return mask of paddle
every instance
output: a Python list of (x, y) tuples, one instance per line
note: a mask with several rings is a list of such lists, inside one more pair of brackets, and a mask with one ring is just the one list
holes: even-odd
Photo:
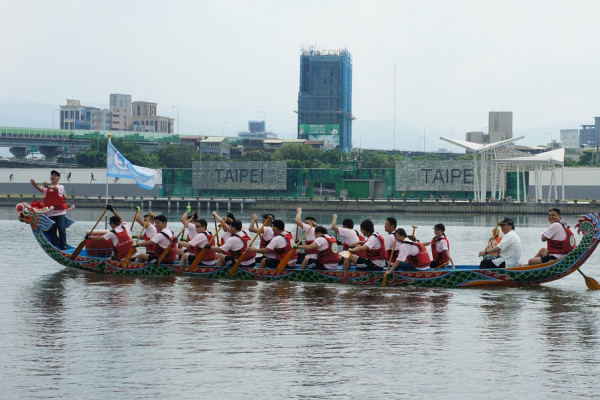
[[(291, 251), (287, 253), (277, 266), (277, 270), (278, 274), (282, 273), (285, 267), (289, 262), (293, 254), (296, 249), (292, 249)], [(301, 243), (313, 227), (312, 224), (307, 231), (304, 234), (298, 243)]]
[[(299, 228), (298, 224), (297, 226), (296, 224), (296, 233), (295, 238), (296, 242), (298, 242)], [(337, 241), (337, 231), (336, 233), (336, 243)]]
[[(79, 254), (82, 250), (86, 243), (86, 239), (84, 239), (78, 246), (75, 251), (71, 254), (70, 259), (71, 260), (75, 260), (78, 256)], [(105, 215), (107, 211), (106, 208), (90, 232), (90, 236), (92, 234), (94, 230)]]
[[(171, 250), (174, 244), (173, 240), (171, 240), (171, 242), (163, 252), (157, 260), (156, 264), (157, 266), (161, 264), (162, 260), (168, 255)], [(180, 233), (176, 236), (173, 237), (181, 239), (183, 236), (191, 219), (191, 216), (187, 221)]]
[[(203, 248), (200, 252), (196, 257), (193, 262), (190, 266), (190, 269), (193, 273), (197, 268), (197, 266), (200, 262), (207, 248)], [(208, 244), (211, 244), (215, 239), (215, 237), (218, 237), (218, 233), (227, 222), (230, 219), (227, 217), (221, 225), (216, 232), (216, 233)]]
[[(132, 246), (132, 247), (128, 252), (126, 257), (124, 261), (123, 269), (127, 268), (130, 261), (130, 260), (135, 252), (137, 247)], [(142, 229), (138, 236), (137, 240), (136, 241), (136, 245), (138, 244), (141, 237), (143, 237), (144, 230), (145, 230), (150, 220), (150, 216), (149, 215), (146, 219)]]
[[(219, 243), (219, 239), (218, 234), (220, 230), (220, 227), (218, 230), (217, 228), (217, 224), (216, 215), (213, 215), (215, 228), (216, 234), (215, 233), (216, 238), (216, 242), (214, 243)], [(225, 218), (224, 223), (230, 218), (226, 217), (226, 220)], [(224, 225), (222, 223), (221, 227)]]
[[(246, 248), (246, 249), (239, 258), (233, 266), (230, 271), (230, 276), (233, 276), (237, 271), (239, 267), (243, 261), (249, 248), (253, 245), (254, 241), (257, 239), (264, 229), (265, 225), (265, 223), (263, 223), (263, 224), (253, 239)], [(266, 223), (267, 222), (271, 219), (270, 215), (269, 217), (268, 215)]]
[[(394, 252), (396, 247), (397, 241), (396, 237), (395, 239), (394, 237), (394, 244), (391, 251), (386, 272), (388, 272), (390, 268)], [(382, 287), (386, 285), (387, 277), (389, 275), (385, 274), (384, 273), (384, 278), (382, 283)]]
[(587, 276), (579, 269), (576, 270), (584, 277), (586, 285), (590, 290), (600, 290), (600, 284), (593, 278)]

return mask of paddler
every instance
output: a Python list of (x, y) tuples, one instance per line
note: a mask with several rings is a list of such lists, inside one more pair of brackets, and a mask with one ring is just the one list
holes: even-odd
[[(203, 219), (196, 219), (193, 223), (189, 223), (196, 229), (196, 234), (190, 241), (180, 240), (178, 243), (187, 248), (188, 251), (182, 254), (180, 260), (180, 265), (185, 265), (187, 263), (191, 265), (204, 247), (210, 243), (214, 243), (212, 233), (207, 230), (207, 221)], [(217, 256), (216, 252), (208, 248), (203, 254), (202, 259), (199, 265), (210, 266), (214, 266), (216, 263)]]
[[(156, 228), (154, 224), (155, 214), (150, 212), (142, 217), (140, 213), (136, 213), (136, 222), (142, 226), (142, 229), (145, 225), (144, 233), (143, 231), (143, 237), (144, 241), (148, 241), (158, 234)], [(154, 246), (149, 244), (146, 248), (146, 254), (151, 255), (149, 254), (154, 254)], [(145, 221), (148, 220), (148, 223)]]
[(158, 259), (171, 244), (173, 244), (168, 254), (166, 254), (162, 261), (166, 264), (171, 264), (176, 260), (177, 254), (177, 247), (176, 243), (172, 243), (176, 240), (173, 233), (167, 225), (168, 223), (167, 218), (163, 215), (157, 215), (154, 220), (154, 224), (158, 233), (149, 240), (145, 240), (133, 245), (137, 247), (141, 247), (154, 246), (154, 254), (145, 253), (138, 256), (138, 261), (143, 262), (152, 262)]
[[(365, 238), (359, 232), (354, 229), (354, 223), (352, 219), (347, 218), (342, 221), (342, 228), (338, 227), (337, 222), (337, 214), (333, 214), (333, 218), (331, 226), (331, 229), (338, 233), (340, 238), (343, 242), (342, 243), (338, 242), (338, 246), (343, 243), (343, 250), (348, 250), (355, 247), (359, 246), (365, 243)], [(359, 257), (366, 258), (366, 251), (353, 253)]]
[(241, 221), (237, 220), (233, 220), (229, 225), (227, 223), (230, 236), (222, 246), (215, 246), (205, 247), (220, 254), (217, 255), (218, 259), (217, 266), (224, 266), (228, 267), (233, 266), (245, 251), (246, 254), (241, 264), (242, 266), (251, 267), (255, 264), (255, 253), (248, 248), (248, 244), (251, 239), (248, 231), (244, 230)]
[(272, 223), (272, 227), (274, 234), (274, 236), (266, 248), (249, 248), (252, 252), (265, 254), (269, 252), (275, 253), (276, 258), (263, 258), (257, 268), (277, 268), (280, 262), (289, 252), (293, 252), (292, 256), (287, 265), (290, 268), (295, 268), (297, 260), (297, 251), (293, 247), (295, 243), (292, 233), (285, 229), (285, 224), (283, 220), (274, 220)]
[[(191, 213), (191, 206), (188, 205), (185, 212), (181, 216), (180, 220), (184, 227), (187, 228), (186, 241), (188, 242), (192, 240), (196, 235), (196, 228), (194, 223), (198, 218), (197, 212)], [(185, 247), (178, 249), (178, 254), (180, 255), (187, 251)], [(189, 213), (192, 217), (188, 220)]]
[(547, 248), (541, 248), (535, 256), (529, 260), (528, 264), (532, 265), (549, 262), (563, 257), (574, 249), (576, 245), (575, 237), (569, 226), (564, 221), (563, 223), (560, 209), (556, 208), (549, 209), (548, 218), (551, 226), (541, 235), (541, 240), (547, 243)]
[(427, 250), (423, 244), (419, 242), (412, 236), (409, 237), (403, 228), (399, 228), (394, 233), (396, 240), (401, 244), (398, 257), (395, 263), (386, 272), (386, 276), (397, 269), (405, 271), (423, 271), (428, 270), (431, 262)]
[(316, 258), (311, 258), (305, 257), (301, 265), (300, 269), (304, 269), (308, 268), (317, 270), (321, 270), (325, 269), (330, 270), (334, 270), (338, 267), (340, 259), (338, 252), (337, 243), (334, 237), (330, 236), (326, 228), (322, 226), (318, 226), (314, 228), (315, 234), (315, 238), (314, 243), (302, 245), (295, 245), (294, 247), (306, 251), (317, 250), (318, 252)]
[(449, 246), (449, 242), (445, 234), (445, 226), (441, 223), (439, 223), (434, 226), (434, 236), (432, 240), (428, 242), (421, 242), (425, 246), (431, 245), (432, 256), (432, 260), (430, 264), (430, 268), (434, 268), (451, 263), (453, 269), (456, 265), (450, 255)]
[(106, 205), (106, 210), (111, 211), (114, 215), (109, 218), (109, 223), (111, 230), (102, 236), (96, 236), (86, 235), (84, 239), (99, 241), (104, 240), (111, 241), (113, 248), (113, 254), (111, 258), (114, 260), (121, 261), (126, 257), (134, 242), (133, 241), (130, 228), (117, 211), (110, 205)]
[[(398, 256), (401, 243), (396, 240), (395, 239), (394, 233), (397, 227), (397, 220), (392, 217), (388, 217), (385, 222), (384, 229), (388, 235), (385, 239), (385, 247), (388, 252), (388, 258), (391, 254), (391, 263), (393, 264), (396, 260)], [(390, 259), (387, 260), (390, 261)]]
[[(274, 214), (262, 214), (262, 223), (264, 227), (261, 235), (260, 240), (259, 248), (263, 249), (266, 248), (274, 236), (274, 232), (272, 228), (272, 223), (275, 219)], [(252, 220), (249, 227), (249, 231), (253, 233), (257, 233), (261, 230), (257, 221), (257, 214), (252, 214)], [(276, 257), (275, 253), (271, 251), (271, 252), (264, 253), (261, 257), (257, 257), (256, 260), (258, 262), (262, 261), (262, 258), (266, 258), (275, 259)]]
[[(365, 243), (356, 247), (349, 249), (350, 257), (345, 260), (343, 264), (343, 270), (347, 271), (350, 269), (351, 263), (355, 264), (357, 270), (362, 271), (383, 271), (387, 263), (388, 255), (385, 246), (385, 242), (382, 236), (375, 232), (373, 222), (369, 219), (362, 221), (360, 228), (361, 232), (367, 239)], [(362, 257), (357, 255), (366, 251), (366, 257)]]
[[(297, 226), (307, 233), (305, 239), (305, 244), (309, 245), (313, 243), (315, 239), (315, 235), (314, 228), (319, 225), (314, 217), (308, 216), (304, 218), (304, 222), (302, 219), (302, 209), (297, 207), (297, 213), (295, 218), (295, 222)], [(319, 251), (315, 248), (311, 248), (310, 250), (306, 251), (304, 255), (299, 255), (299, 260), (302, 261), (305, 257), (311, 259), (316, 259)], [(312, 227), (314, 229), (309, 229)]]

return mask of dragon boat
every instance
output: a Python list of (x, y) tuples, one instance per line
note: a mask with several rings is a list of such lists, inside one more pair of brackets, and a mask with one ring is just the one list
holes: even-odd
[[(30, 225), (34, 236), (41, 248), (55, 261), (64, 266), (98, 274), (121, 276), (183, 276), (206, 279), (279, 281), (294, 282), (337, 283), (360, 285), (382, 285), (385, 273), (361, 271), (285, 269), (280, 273), (275, 269), (248, 267), (241, 267), (231, 276), (231, 267), (210, 267), (200, 266), (192, 271), (188, 265), (139, 263), (134, 261), (127, 263), (90, 255), (86, 250), (82, 250), (74, 260), (70, 259), (75, 249), (72, 245), (65, 250), (60, 250), (52, 245), (46, 232), (54, 222), (44, 214), (49, 209), (37, 209), (26, 204), (18, 204), (19, 220)], [(581, 216), (575, 227), (583, 236), (575, 249), (563, 258), (542, 264), (509, 268), (479, 269), (479, 265), (457, 265), (455, 269), (450, 268), (413, 272), (398, 271), (391, 274), (385, 280), (385, 286), (454, 287), (470, 287), (493, 286), (512, 287), (538, 285), (560, 279), (578, 270), (592, 254), (600, 241), (600, 215), (595, 213)], [(66, 227), (71, 225), (75, 222), (67, 217)]]

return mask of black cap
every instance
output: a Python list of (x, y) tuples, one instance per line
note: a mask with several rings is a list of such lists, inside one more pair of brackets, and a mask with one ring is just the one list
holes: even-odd
[(439, 223), (434, 226), (434, 229), (444, 231), (445, 233), (445, 226), (443, 224)]
[(504, 218), (504, 219), (497, 224), (500, 225), (509, 225), (514, 226), (513, 220), (511, 218), (505, 217)]
[(55, 170), (52, 170), (50, 173), (51, 175), (54, 174), (60, 177), (61, 176), (59, 172)]

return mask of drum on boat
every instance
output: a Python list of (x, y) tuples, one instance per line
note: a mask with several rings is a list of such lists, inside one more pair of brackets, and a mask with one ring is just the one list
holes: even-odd
[[(108, 240), (95, 240), (87, 239), (85, 244), (85, 248), (88, 256), (93, 257), (109, 257), (113, 255), (113, 250), (112, 241)], [(104, 230), (95, 230), (90, 236), (104, 236), (108, 231)], [(90, 235), (90, 231), (86, 231), (86, 235)]]

